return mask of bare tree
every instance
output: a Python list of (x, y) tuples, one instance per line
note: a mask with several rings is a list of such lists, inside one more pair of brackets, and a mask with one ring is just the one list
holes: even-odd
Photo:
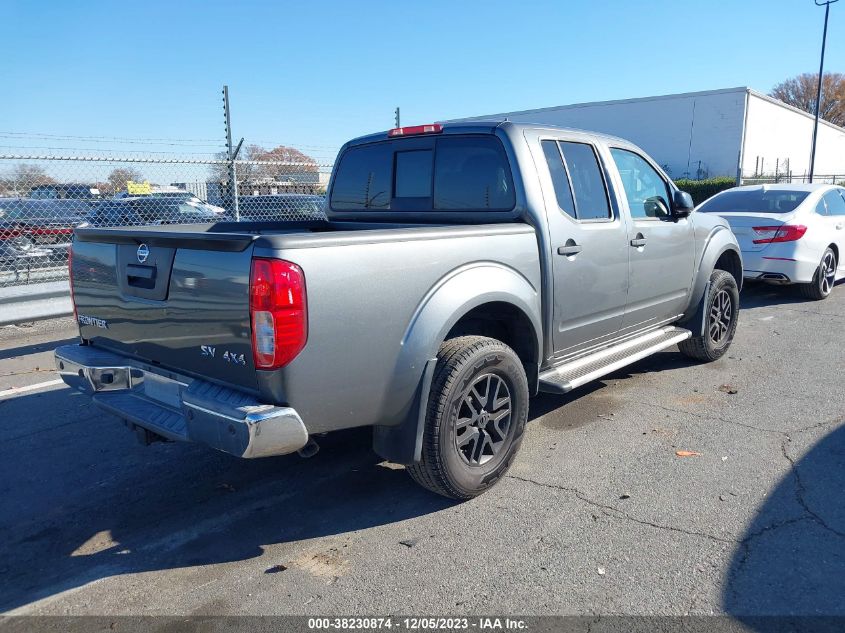
[(117, 192), (126, 189), (128, 181), (136, 182), (140, 182), (143, 180), (143, 176), (137, 169), (131, 168), (116, 168), (111, 172), (107, 178), (112, 192)]
[[(769, 95), (788, 104), (810, 113), (814, 115), (818, 86), (818, 73), (805, 73), (789, 79), (776, 86)], [(819, 117), (836, 125), (845, 126), (845, 74), (839, 73), (825, 73), (822, 87), (823, 91)]]
[[(256, 183), (258, 181), (280, 181), (287, 180), (286, 176), (293, 173), (312, 172), (318, 172), (318, 164), (313, 158), (294, 148), (283, 146), (278, 146), (272, 150), (268, 150), (258, 145), (251, 144), (243, 147), (238, 157), (237, 170), (238, 182), (242, 184)], [(220, 182), (229, 182), (229, 168), (227, 164), (216, 164), (211, 166), (210, 175), (213, 181)], [(217, 160), (225, 161), (228, 157), (224, 151), (214, 155)]]
[(56, 180), (47, 174), (45, 170), (38, 165), (26, 164), (21, 163), (15, 166), (12, 170), (10, 179), (10, 184), (12, 189), (16, 195), (27, 195), (32, 188), (37, 186), (44, 185), (55, 184)]
[[(278, 146), (270, 151), (254, 151), (252, 160), (264, 162), (269, 164), (259, 166), (260, 177), (276, 180), (285, 180), (287, 175), (294, 173), (317, 172), (318, 166), (315, 160), (297, 149), (284, 146)], [(272, 164), (274, 163), (285, 163), (283, 164)]]

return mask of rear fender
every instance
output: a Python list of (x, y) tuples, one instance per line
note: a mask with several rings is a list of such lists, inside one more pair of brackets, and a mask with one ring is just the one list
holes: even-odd
[(397, 463), (412, 463), (420, 459), (422, 435), (431, 381), (439, 347), (455, 324), (466, 314), (478, 306), (493, 302), (508, 303), (522, 311), (533, 325), (536, 347), (535, 358), (539, 359), (541, 347), (540, 296), (537, 288), (524, 276), (514, 269), (495, 262), (476, 262), (454, 270), (439, 280), (421, 301), (409, 323), (401, 343), (401, 350), (392, 376), (393, 380), (387, 391), (388, 397), (382, 419), (399, 421), (394, 425), (378, 425), (374, 427), (374, 450), (384, 458)]

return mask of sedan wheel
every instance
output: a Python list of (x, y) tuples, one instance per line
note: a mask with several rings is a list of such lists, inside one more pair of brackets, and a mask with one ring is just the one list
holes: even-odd
[(837, 260), (836, 253), (828, 247), (823, 254), (822, 259), (811, 283), (800, 285), (802, 294), (806, 297), (813, 300), (822, 300), (827, 298), (831, 293), (834, 286), (837, 267)]

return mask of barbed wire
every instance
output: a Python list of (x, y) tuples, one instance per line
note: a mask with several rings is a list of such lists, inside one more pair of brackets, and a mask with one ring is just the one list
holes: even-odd
[[(92, 162), (104, 162), (109, 163), (116, 162), (139, 163), (166, 164), (228, 165), (230, 161), (223, 159), (174, 159), (124, 156), (118, 157), (58, 155), (48, 154), (41, 155), (31, 154), (0, 154), (0, 160), (35, 161), (69, 161)], [(333, 163), (281, 161), (249, 160), (239, 160), (234, 161), (238, 165), (268, 165), (298, 167), (332, 167)]]

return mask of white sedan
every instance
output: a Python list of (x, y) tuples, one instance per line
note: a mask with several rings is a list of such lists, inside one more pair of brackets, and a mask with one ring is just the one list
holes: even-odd
[(800, 284), (801, 291), (806, 297), (817, 300), (824, 299), (831, 293), (836, 280), (845, 277), (845, 210), (845, 188), (827, 184), (773, 184), (735, 187), (715, 195), (698, 207), (697, 212), (718, 214), (728, 222), (737, 238), (742, 251), (744, 278), (780, 284)]

